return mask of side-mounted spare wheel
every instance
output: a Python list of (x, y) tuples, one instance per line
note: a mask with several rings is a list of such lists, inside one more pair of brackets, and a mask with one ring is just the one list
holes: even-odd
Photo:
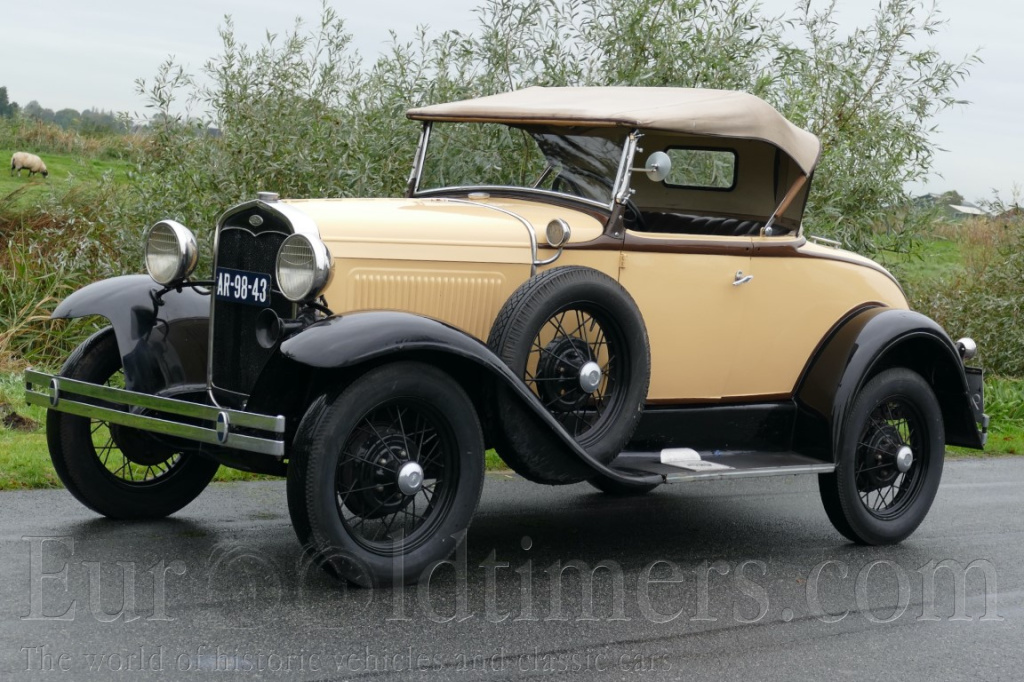
[(412, 362), (397, 362), (371, 370), (343, 390), (315, 400), (301, 422), (290, 456), (287, 489), (289, 510), (297, 536), (309, 555), (329, 572), (363, 586), (381, 586), (399, 582), (415, 582), (430, 565), (449, 556), (464, 536), (483, 490), (484, 448), (479, 421), (470, 398), (454, 379), (434, 366)]
[(863, 386), (844, 422), (836, 470), (832, 473), (819, 476), (820, 493), (827, 515), (837, 530), (849, 539), (860, 544), (876, 545), (897, 543), (909, 536), (923, 520), (935, 497), (941, 477), (945, 447), (943, 421), (939, 404), (930, 386), (919, 374), (903, 367), (882, 371)]
[[(50, 410), (47, 414), (47, 442), (55, 471), (65, 486), (79, 501), (100, 514), (121, 519), (158, 518), (174, 513), (188, 504), (204, 490), (219, 468), (218, 462), (179, 450), (151, 434), (98, 419), (78, 416)], [(85, 382), (124, 388), (124, 380), (121, 358), (113, 328), (105, 328), (89, 338), (76, 349), (63, 366), (61, 376)]]
[[(554, 417), (593, 457), (606, 464), (619, 454), (639, 424), (650, 380), (650, 351), (645, 325), (638, 307), (622, 286), (609, 276), (587, 267), (569, 266), (548, 270), (522, 284), (502, 307), (489, 335), (488, 346), (522, 379)], [(549, 484), (569, 484), (593, 477), (594, 472), (563, 446), (507, 388), (499, 386), (495, 397), (496, 449), (505, 462), (520, 474), (532, 481)]]

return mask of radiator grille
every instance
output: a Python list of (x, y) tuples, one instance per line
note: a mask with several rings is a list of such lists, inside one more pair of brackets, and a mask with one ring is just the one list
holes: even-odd
[[(263, 308), (234, 302), (219, 300), (213, 297), (213, 326), (210, 351), (212, 386), (233, 393), (248, 395), (267, 361), (274, 351), (262, 348), (257, 342), (255, 334), (256, 319)], [(273, 278), (276, 254), (287, 233), (275, 230), (268, 230), (257, 233), (245, 228), (225, 226), (219, 235), (215, 266), (268, 274)], [(276, 283), (272, 283), (271, 306), (281, 318), (293, 317), (293, 305), (276, 290)]]

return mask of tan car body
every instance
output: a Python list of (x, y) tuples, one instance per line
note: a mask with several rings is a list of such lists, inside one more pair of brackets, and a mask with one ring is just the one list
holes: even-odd
[[(634, 298), (644, 318), (650, 336), (652, 373), (648, 399), (649, 404), (782, 397), (790, 395), (816, 346), (841, 319), (868, 304), (907, 308), (906, 298), (892, 277), (873, 261), (842, 250), (809, 242), (803, 237), (726, 237), (630, 233), (626, 245), (597, 247), (605, 226), (592, 215), (560, 206), (526, 200), (485, 197), (473, 199), (436, 198), (303, 200), (288, 202), (313, 219), (334, 260), (334, 275), (324, 297), (335, 314), (369, 310), (405, 311), (437, 319), (485, 341), (498, 311), (516, 288), (531, 276), (532, 257), (524, 220), (543, 238), (544, 228), (553, 218), (565, 219), (573, 231), (570, 243), (548, 268), (571, 264), (591, 267), (617, 279)], [(538, 255), (543, 261), (558, 254), (541, 243)], [(754, 276), (747, 284), (735, 286), (737, 272)]]

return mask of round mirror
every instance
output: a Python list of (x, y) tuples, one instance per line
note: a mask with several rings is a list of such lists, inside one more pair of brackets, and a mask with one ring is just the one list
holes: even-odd
[(658, 151), (651, 154), (648, 158), (644, 169), (648, 178), (653, 182), (660, 182), (666, 179), (670, 173), (672, 164), (671, 159), (665, 152)]

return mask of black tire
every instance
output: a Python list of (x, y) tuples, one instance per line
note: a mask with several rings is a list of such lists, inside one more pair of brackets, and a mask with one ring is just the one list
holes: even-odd
[[(907, 369), (895, 368), (880, 372), (865, 385), (856, 399), (844, 425), (835, 473), (819, 476), (821, 498), (828, 517), (838, 531), (853, 542), (868, 545), (895, 544), (910, 536), (924, 519), (935, 497), (941, 478), (945, 446), (941, 409), (931, 388), (921, 376)], [(903, 470), (897, 463), (900, 449), (909, 446), (913, 461)]]
[[(341, 391), (314, 402), (302, 422), (289, 461), (287, 492), (290, 514), (298, 537), (308, 554), (330, 573), (366, 587), (415, 582), (429, 566), (449, 556), (461, 541), (478, 504), (483, 485), (484, 447), (479, 421), (470, 398), (453, 378), (431, 365), (401, 361), (371, 370)], [(403, 493), (397, 481), (400, 469), (414, 462), (421, 466), (422, 486)]]
[[(632, 297), (615, 280), (595, 270), (575, 265), (550, 269), (523, 283), (502, 307), (489, 335), (488, 346), (524, 381), (572, 436), (595, 458), (606, 464), (619, 454), (639, 423), (650, 380), (650, 348), (643, 319)], [(545, 484), (569, 484), (591, 477), (594, 472), (550, 434), (510, 390), (499, 386), (494, 409), (496, 450), (508, 465), (528, 479)], [(580, 367), (592, 360), (602, 368), (600, 386), (589, 395), (579, 385)]]
[(588, 483), (598, 490), (606, 494), (617, 497), (625, 497), (640, 496), (649, 493), (661, 485), (656, 483), (652, 484), (628, 484), (613, 480), (601, 475), (597, 475), (588, 479)]
[[(69, 492), (87, 507), (105, 516), (120, 519), (160, 518), (176, 512), (194, 500), (207, 486), (219, 468), (215, 461), (193, 454), (179, 451), (138, 430), (110, 424), (104, 421), (49, 410), (47, 414), (47, 440), (54, 469)], [(107, 327), (93, 335), (77, 348), (62, 367), (61, 376), (97, 384), (123, 386), (122, 362), (113, 330)]]

